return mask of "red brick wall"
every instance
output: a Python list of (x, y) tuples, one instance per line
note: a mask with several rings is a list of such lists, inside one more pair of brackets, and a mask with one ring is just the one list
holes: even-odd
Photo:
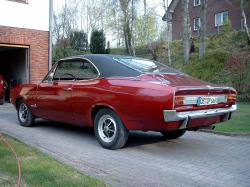
[(18, 28), (10, 27), (0, 26), (0, 44), (22, 45), (29, 46), (29, 76), (30, 82), (35, 83), (41, 81), (48, 71), (48, 65), (49, 37), (49, 32), (47, 31), (43, 31), (27, 29)]
[[(210, 34), (214, 34), (218, 32), (217, 26), (216, 28), (215, 25), (215, 14), (220, 12), (227, 11), (229, 12), (229, 18), (231, 22), (233, 30), (240, 30), (241, 28), (241, 14), (239, 6), (236, 5), (233, 0), (208, 0), (207, 22), (207, 33)], [(180, 0), (173, 14), (172, 31), (173, 40), (174, 39), (181, 39), (182, 35), (181, 33), (182, 31), (182, 13), (181, 0)], [(193, 0), (190, 0), (189, 3), (190, 19), (190, 23), (193, 37), (198, 35), (198, 31), (193, 31), (193, 19), (199, 17), (200, 17), (200, 6), (194, 7), (193, 4)], [(250, 18), (250, 12), (246, 12), (247, 16), (247, 18)], [(250, 19), (248, 19), (248, 27), (250, 24)]]
[(172, 38), (175, 39), (181, 39), (182, 37), (182, 11), (181, 0), (180, 0), (174, 11), (172, 19)]

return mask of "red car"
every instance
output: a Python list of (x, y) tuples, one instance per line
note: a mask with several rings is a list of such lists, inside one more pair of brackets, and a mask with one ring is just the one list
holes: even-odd
[(5, 100), (5, 94), (6, 84), (2, 76), (0, 74), (0, 105), (3, 105)]
[(41, 118), (78, 125), (93, 126), (95, 131), (96, 138), (104, 148), (115, 149), (123, 147), (126, 143), (128, 138), (129, 130), (158, 131), (168, 139), (172, 139), (180, 137), (188, 130), (196, 130), (200, 127), (207, 126), (220, 122), (229, 120), (232, 114), (236, 109), (236, 92), (233, 88), (220, 86), (201, 81), (179, 72), (161, 63), (145, 59), (127, 56), (105, 55), (92, 55), (88, 55), (65, 58), (56, 63), (40, 84), (31, 84), (19, 85), (11, 90), (11, 100), (13, 104), (17, 109), (18, 119), (22, 126), (30, 126), (34, 125), (35, 118)]

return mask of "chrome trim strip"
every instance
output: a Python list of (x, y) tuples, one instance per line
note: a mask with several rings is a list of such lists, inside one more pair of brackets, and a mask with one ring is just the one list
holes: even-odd
[(233, 105), (229, 108), (220, 108), (203, 110), (191, 111), (182, 112), (178, 112), (175, 110), (165, 110), (163, 111), (164, 119), (165, 122), (181, 121), (181, 120), (183, 121), (180, 127), (180, 129), (185, 128), (187, 128), (187, 125), (190, 119), (193, 119), (205, 117), (210, 117), (222, 115), (225, 115), (223, 121), (225, 121), (229, 120), (230, 117), (232, 112), (236, 111), (237, 107), (236, 103), (235, 105)]
[(207, 91), (214, 90), (230, 90), (235, 91), (235, 89), (231, 87), (215, 87), (208, 85), (204, 85), (206, 86), (200, 86), (194, 87), (196, 86), (188, 88), (186, 87), (180, 87), (182, 86), (177, 87), (176, 91), (182, 91), (197, 90), (209, 90)]

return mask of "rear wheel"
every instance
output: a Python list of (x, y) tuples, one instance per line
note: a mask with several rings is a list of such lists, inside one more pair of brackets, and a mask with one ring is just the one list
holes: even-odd
[(185, 129), (179, 129), (181, 130), (169, 131), (162, 131), (161, 133), (164, 137), (165, 138), (169, 140), (172, 139), (176, 139), (184, 135), (186, 131)]
[(128, 137), (128, 130), (126, 129), (118, 115), (113, 111), (109, 109), (101, 109), (97, 114), (94, 121), (94, 125), (95, 135), (98, 141), (104, 148), (109, 149), (117, 149), (121, 148), (126, 144)]
[(34, 125), (34, 118), (28, 106), (22, 101), (20, 101), (18, 105), (17, 116), (18, 116), (18, 120), (21, 126), (30, 127)]

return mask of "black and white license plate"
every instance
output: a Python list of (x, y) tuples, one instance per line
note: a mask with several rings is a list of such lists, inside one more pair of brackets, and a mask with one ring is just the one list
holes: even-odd
[(200, 97), (199, 96), (197, 100), (197, 104), (198, 106), (211, 105), (219, 103), (218, 102), (216, 97), (206, 96), (202, 97), (204, 96)]

